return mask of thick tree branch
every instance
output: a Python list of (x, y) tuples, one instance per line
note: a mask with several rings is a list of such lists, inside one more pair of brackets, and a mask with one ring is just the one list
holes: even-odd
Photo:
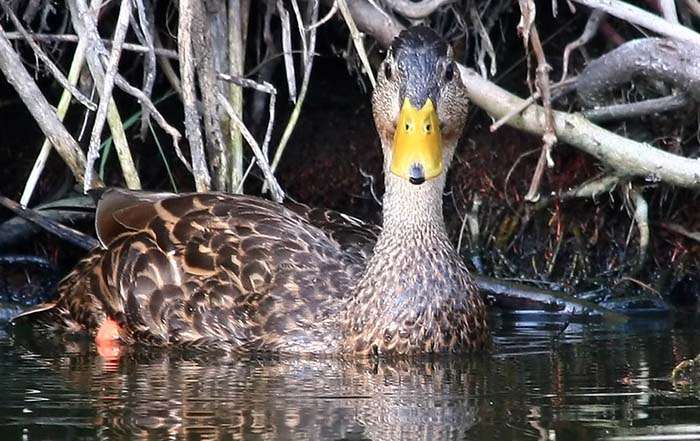
[[(700, 159), (690, 159), (661, 150), (645, 143), (640, 143), (616, 134), (600, 127), (585, 119), (582, 115), (555, 111), (554, 116), (556, 129), (559, 139), (593, 156), (614, 169), (618, 175), (639, 176), (655, 181), (659, 180), (674, 185), (696, 189), (700, 188)], [(495, 118), (499, 118), (509, 112), (511, 108), (520, 106), (523, 100), (481, 77), (473, 70), (460, 66), (463, 81), (467, 87), (471, 101)], [(509, 120), (509, 125), (540, 136), (544, 131), (544, 110), (539, 106), (532, 105), (519, 115)]]
[[(366, 0), (346, 0), (347, 5), (358, 28), (363, 32), (370, 35), (384, 47), (388, 47), (394, 38), (404, 27), (395, 20), (379, 11), (371, 4)], [(323, 0), (327, 6), (332, 7), (335, 0)]]
[(693, 98), (700, 102), (700, 46), (688, 42), (659, 38), (644, 38), (630, 41), (591, 62), (579, 75), (576, 86), (578, 95), (590, 107), (605, 105), (609, 103), (608, 92), (636, 78), (645, 78), (668, 83), (679, 89), (689, 92)]

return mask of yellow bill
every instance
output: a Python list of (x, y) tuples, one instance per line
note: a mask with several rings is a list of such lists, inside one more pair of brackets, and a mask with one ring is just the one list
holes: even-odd
[(410, 103), (409, 99), (405, 97), (399, 116), (394, 138), (392, 161), (390, 171), (394, 174), (416, 184), (420, 184), (427, 180), (438, 176), (443, 170), (443, 164), (442, 139), (440, 131), (440, 126), (436, 110), (431, 99), (427, 99), (425, 103), (421, 109), (417, 109)]

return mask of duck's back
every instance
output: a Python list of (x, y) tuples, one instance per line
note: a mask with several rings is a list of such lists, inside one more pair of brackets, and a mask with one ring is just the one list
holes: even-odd
[(293, 210), (263, 199), (244, 196), (217, 194), (190, 194), (182, 195), (127, 193), (111, 190), (106, 193), (98, 206), (96, 225), (101, 242), (107, 248), (94, 250), (59, 285), (59, 299), (49, 315), (67, 327), (94, 332), (107, 317), (117, 322), (122, 339), (153, 344), (213, 347), (245, 351), (254, 350), (301, 352), (333, 352), (340, 338), (339, 311), (363, 267), (366, 251), (371, 245), (373, 232), (352, 218), (323, 216), (302, 206), (295, 206)]

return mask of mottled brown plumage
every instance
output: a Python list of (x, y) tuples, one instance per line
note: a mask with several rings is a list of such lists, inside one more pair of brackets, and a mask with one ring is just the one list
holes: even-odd
[[(382, 229), (336, 212), (310, 208), (298, 204), (283, 206), (260, 198), (240, 195), (144, 193), (107, 189), (97, 207), (96, 228), (103, 247), (92, 251), (60, 284), (57, 302), (39, 308), (42, 321), (58, 328), (95, 333), (107, 317), (117, 321), (124, 343), (142, 342), (160, 346), (185, 346), (212, 349), (298, 353), (375, 355), (459, 352), (481, 348), (489, 342), (484, 305), (465, 267), (446, 235), (442, 211), (442, 196), (446, 173), (466, 117), (466, 93), (445, 44), (428, 28), (412, 28), (399, 36), (381, 68), (373, 100), (374, 117), (384, 150), (386, 183)], [(424, 130), (443, 158), (433, 159), (413, 144), (413, 119), (406, 123), (403, 149), (416, 157), (406, 174), (391, 169), (398, 115), (405, 100), (416, 115), (426, 114), (434, 107), (441, 127), (421, 126), (417, 119), (415, 130)], [(444, 164), (436, 177), (424, 175), (430, 162)]]

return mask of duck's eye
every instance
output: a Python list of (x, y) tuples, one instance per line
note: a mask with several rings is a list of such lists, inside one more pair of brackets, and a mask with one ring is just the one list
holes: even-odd
[(384, 74), (386, 79), (388, 80), (392, 80), (393, 73), (393, 69), (390, 63), (389, 64), (388, 62), (384, 64)]
[(444, 77), (447, 82), (452, 81), (454, 77), (454, 71), (455, 67), (454, 66), (454, 62), (450, 62), (445, 68)]

